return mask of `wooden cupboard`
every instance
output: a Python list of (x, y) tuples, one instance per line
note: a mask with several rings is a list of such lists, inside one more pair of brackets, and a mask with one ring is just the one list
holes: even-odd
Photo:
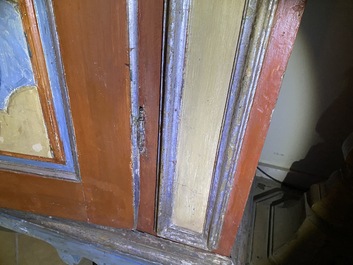
[[(7, 5), (21, 22), (12, 27), (4, 19), (8, 34), (22, 35), (22, 56), (27, 56), (27, 65), (17, 65), (19, 70), (29, 69), (32, 74), (28, 76), (19, 75), (28, 82), (16, 87), (4, 97), (9, 109), (13, 98), (30, 87), (37, 93), (37, 116), (42, 116), (38, 123), (42, 126), (42, 142), (32, 142), (27, 149), (18, 151), (14, 146), (24, 146), (14, 138), (12, 145), (6, 149), (1, 146), (9, 138), (2, 135), (5, 122), (1, 122), (0, 141), (0, 207), (116, 228), (116, 240), (123, 238), (125, 233), (132, 246), (146, 250), (141, 254), (144, 261), (167, 263), (160, 255), (146, 255), (148, 245), (168, 244), (165, 258), (177, 249), (186, 251), (186, 261), (196, 253), (202, 255), (191, 262), (198, 263), (204, 254), (214, 262), (232, 262), (221, 256), (229, 256), (242, 215), (285, 69), (304, 8), (304, 1), (296, 0), (237, 1), (163, 0), (114, 0), (98, 1), (20, 0), (16, 1), (0, 0), (2, 5)], [(5, 73), (10, 61), (2, 60), (1, 80), (17, 79)], [(4, 209), (1, 225), (16, 228), (7, 224), (12, 212)], [(5, 56), (17, 50), (12, 45), (0, 55)], [(20, 127), (28, 122), (26, 115), (22, 114)], [(21, 213), (13, 212), (17, 219), (26, 218)], [(34, 236), (40, 237), (37, 230), (31, 226)], [(74, 233), (69, 229), (61, 232), (66, 235)], [(8, 40), (3, 36), (4, 41), (17, 42), (18, 38)], [(86, 228), (93, 233), (100, 233), (94, 228)], [(29, 131), (29, 135), (38, 134), (38, 130)], [(81, 224), (67, 221), (72, 227)], [(76, 250), (81, 256), (90, 254)], [(8, 133), (15, 135), (17, 127)], [(124, 254), (130, 250), (119, 249)]]

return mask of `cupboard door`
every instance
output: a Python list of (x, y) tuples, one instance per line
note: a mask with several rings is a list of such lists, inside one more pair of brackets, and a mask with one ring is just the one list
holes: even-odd
[(132, 125), (137, 120), (138, 110), (135, 99), (137, 92), (134, 82), (136, 73), (134, 59), (134, 20), (137, 16), (133, 1), (97, 0), (76, 1), (66, 0), (0, 0), (0, 48), (0, 172), (0, 207), (10, 208), (116, 227), (132, 228), (134, 224), (136, 203), (135, 185), (137, 161), (136, 133)]
[(271, 19), (276, 9), (271, 1), (224, 1), (217, 3), (210, 1), (192, 0), (194, 1), (170, 1), (167, 34), (165, 77), (164, 84), (165, 88), (161, 159), (161, 179), (160, 183), (157, 232), (160, 236), (207, 250), (215, 250), (218, 245), (237, 161), (245, 131), (246, 125), (262, 63), (272, 23)]
[(169, 0), (167, 9), (165, 34), (166, 42), (165, 49), (163, 117), (161, 139), (161, 152), (160, 181), (158, 201), (157, 235), (168, 239), (228, 256), (230, 252), (241, 219), (262, 147), (285, 69), (294, 41), (304, 7), (304, 1), (268, 0), (230, 1), (226, 0), (216, 4), (212, 1), (194, 0)]

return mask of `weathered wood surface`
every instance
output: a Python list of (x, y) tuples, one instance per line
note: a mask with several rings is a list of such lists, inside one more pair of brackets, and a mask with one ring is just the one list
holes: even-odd
[(158, 163), (158, 151), (159, 119), (159, 108), (160, 94), (161, 74), (162, 46), (163, 1), (164, 0), (154, 0), (152, 1), (138, 0), (139, 18), (138, 22), (139, 32), (139, 85), (140, 89), (139, 94), (139, 105), (144, 108), (145, 120), (145, 148), (140, 157), (140, 202), (138, 214), (138, 221), (137, 228), (142, 231), (147, 232), (151, 234), (155, 233), (155, 214), (156, 190)]
[[(130, 118), (131, 112), (130, 83), (127, 22), (127, 7), (125, 1), (108, 0), (103, 2), (98, 0), (90, 0), (85, 2), (65, 0), (54, 0), (53, 4), (67, 84), (76, 137), (83, 191), (85, 197), (88, 220), (93, 223), (118, 227), (132, 227), (134, 223), (133, 190), (133, 182), (131, 164), (131, 135)], [(73, 197), (69, 193), (66, 197)], [(55, 188), (50, 185), (50, 189)]]
[(257, 88), (249, 118), (241, 152), (238, 163), (238, 167), (235, 173), (235, 180), (233, 184), (232, 192), (227, 209), (226, 216), (221, 235), (220, 244), (215, 252), (225, 255), (229, 255), (238, 228), (241, 220), (253, 179), (255, 174), (256, 168), (270, 123), (272, 112), (275, 106), (284, 73), (292, 50), (296, 35), (305, 6), (305, 0), (280, 0), (277, 9), (269, 42)]
[(11, 230), (37, 238), (45, 241), (52, 245), (67, 255), (71, 255), (88, 258), (98, 264), (159, 264), (228, 264), (233, 264), (229, 258), (193, 248), (136, 231), (101, 227), (60, 219), (24, 213), (12, 210), (0, 209), (0, 226), (7, 228)]
[[(225, 106), (219, 108), (225, 109), (222, 127), (218, 142), (217, 156), (214, 163), (203, 161), (213, 166), (213, 172), (211, 188), (204, 201), (207, 205), (207, 210), (201, 232), (183, 228), (180, 224), (174, 224), (173, 216), (174, 194), (172, 187), (178, 185), (175, 177), (177, 160), (178, 128), (181, 107), (184, 103), (182, 96), (184, 81), (183, 77), (186, 40), (187, 36), (186, 31), (190, 8), (187, 1), (170, 1), (170, 7), (167, 42), (164, 86), (165, 90), (161, 156), (161, 183), (159, 193), (158, 234), (166, 238), (205, 249), (213, 250), (217, 249), (230, 194), (245, 132), (265, 53), (272, 26), (273, 18), (278, 2), (274, 0), (260, 1), (254, 0), (246, 2), (241, 28), (241, 32), (236, 55), (232, 57), (234, 65), (232, 73), (228, 80), (229, 89)], [(207, 181), (202, 178), (195, 181), (194, 185), (201, 186)], [(194, 193), (198, 192), (198, 187), (192, 186)], [(204, 115), (211, 116), (208, 111), (204, 111)], [(228, 242), (231, 246), (233, 242)]]
[[(103, 2), (98, 0), (89, 0), (84, 3), (75, 1), (53, 0), (53, 9), (67, 87), (76, 139), (81, 181), (73, 182), (36, 176), (5, 171), (0, 171), (0, 207), (9, 208), (83, 221), (115, 227), (133, 228), (134, 224), (134, 200), (133, 181), (131, 165), (131, 105), (130, 82), (129, 53), (127, 18), (127, 7), (125, 1), (108, 0)], [(42, 1), (36, 0), (36, 2), (51, 6), (51, 1)], [(32, 3), (32, 0), (26, 0), (26, 3)]]

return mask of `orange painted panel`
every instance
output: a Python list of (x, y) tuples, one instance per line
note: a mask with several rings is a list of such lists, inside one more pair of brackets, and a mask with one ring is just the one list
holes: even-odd
[[(81, 182), (73, 182), (33, 175), (0, 171), (0, 207), (9, 208), (66, 218), (115, 227), (132, 228), (134, 224), (134, 208), (133, 181), (131, 165), (131, 135), (130, 118), (131, 110), (127, 10), (125, 1), (106, 0), (102, 1), (98, 0), (75, 1), (67, 0), (53, 0), (53, 6), (70, 104), (75, 133)], [(33, 39), (31, 45), (37, 45)]]

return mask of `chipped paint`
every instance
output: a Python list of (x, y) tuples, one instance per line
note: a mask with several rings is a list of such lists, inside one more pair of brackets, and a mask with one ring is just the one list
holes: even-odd
[(40, 152), (43, 148), (41, 144), (39, 143), (35, 144), (32, 146), (32, 148), (33, 150), (37, 152)]
[(172, 265), (187, 264), (232, 265), (233, 263), (230, 258), (219, 255), (180, 244), (144, 233), (137, 231), (121, 229), (114, 229), (94, 226), (92, 225), (55, 218), (50, 218), (42, 216), (10, 210), (0, 209), (0, 225), (4, 227), (20, 233), (27, 234), (33, 237), (47, 242), (52, 245), (62, 253), (70, 254), (78, 257), (84, 257), (98, 264), (123, 264), (127, 265), (146, 264), (168, 264)]

